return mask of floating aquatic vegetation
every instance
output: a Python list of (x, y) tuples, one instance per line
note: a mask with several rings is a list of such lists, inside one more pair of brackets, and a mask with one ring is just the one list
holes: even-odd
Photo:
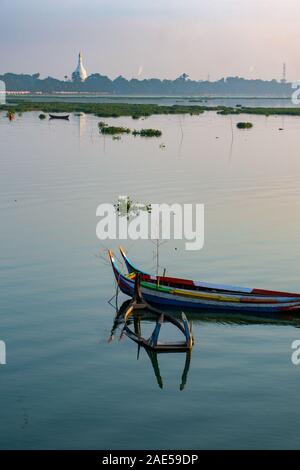
[(237, 128), (242, 129), (248, 129), (253, 127), (253, 124), (250, 122), (238, 122), (236, 126)]
[[(275, 115), (285, 115), (300, 116), (300, 107), (275, 107), (263, 107), (229, 106), (208, 106), (201, 103), (188, 105), (184, 104), (164, 105), (153, 104), (119, 103), (91, 103), (61, 102), (29, 101), (22, 99), (8, 97), (6, 105), (0, 105), (0, 110), (10, 111), (13, 103), (15, 112), (42, 111), (45, 113), (57, 112), (77, 113), (82, 112), (88, 114), (93, 114), (101, 118), (127, 116), (138, 116), (142, 118), (152, 115), (159, 115), (196, 113), (203, 113), (206, 111), (214, 111), (221, 115), (234, 114)], [(204, 104), (208, 102), (208, 99), (203, 99)]]
[(163, 134), (162, 133), (160, 130), (156, 129), (143, 129), (140, 131), (140, 135), (143, 137), (159, 137)]
[(125, 195), (121, 195), (118, 197), (118, 201), (114, 206), (119, 216), (125, 216), (127, 217), (132, 216), (134, 217), (138, 215), (142, 211), (147, 211), (149, 214), (151, 211), (151, 204), (146, 204), (137, 202), (133, 202), (131, 198), (129, 196)]
[(104, 126), (100, 128), (101, 133), (104, 134), (110, 134), (110, 135), (126, 133), (128, 134), (132, 132), (131, 131), (129, 128), (113, 126)]
[(143, 137), (159, 137), (163, 134), (162, 133), (160, 130), (156, 129), (141, 129), (140, 131), (134, 130), (132, 133), (134, 136), (139, 135)]
[(118, 126), (108, 126), (104, 121), (100, 121), (98, 124), (99, 130), (102, 134), (106, 134), (113, 135), (125, 133), (128, 134), (133, 133), (131, 134), (135, 136), (139, 135), (143, 137), (159, 137), (163, 134), (160, 130), (156, 129), (149, 129), (133, 130), (132, 132), (130, 128), (129, 128)]

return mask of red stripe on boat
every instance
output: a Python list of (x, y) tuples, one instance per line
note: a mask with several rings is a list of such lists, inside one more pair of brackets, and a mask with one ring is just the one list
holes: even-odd
[(142, 280), (155, 280), (159, 282), (161, 282), (173, 284), (179, 284), (189, 286), (195, 286), (194, 282), (191, 280), (182, 279), (178, 278), (170, 277), (157, 276), (159, 277), (147, 275), (143, 274), (142, 276)]
[(290, 293), (278, 291), (269, 290), (259, 289), (253, 289), (251, 293), (254, 294), (273, 295), (275, 295), (285, 297), (300, 297), (300, 294), (298, 293)]

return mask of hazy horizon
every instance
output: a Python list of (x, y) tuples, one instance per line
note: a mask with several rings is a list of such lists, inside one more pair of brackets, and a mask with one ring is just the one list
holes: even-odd
[(300, 62), (297, 45), (300, 34), (299, 29), (300, 12), (296, 0), (218, 0), (204, 0), (200, 3), (196, 0), (163, 0), (159, 1), (115, 0), (111, 2), (104, 0), (45, 0), (41, 3), (36, 0), (2, 0), (0, 22), (1, 55), (0, 74), (8, 72), (19, 73), (40, 73), (42, 77), (51, 76), (62, 79), (66, 75), (70, 77), (76, 66), (79, 49), (83, 52), (85, 65), (88, 74), (99, 73), (112, 79), (122, 75), (127, 78), (163, 78), (174, 79), (185, 71), (193, 80), (207, 79), (208, 75), (212, 81), (228, 76), (241, 76), (246, 78), (281, 79), (283, 62), (287, 63), (287, 79), (291, 81), (300, 78)]

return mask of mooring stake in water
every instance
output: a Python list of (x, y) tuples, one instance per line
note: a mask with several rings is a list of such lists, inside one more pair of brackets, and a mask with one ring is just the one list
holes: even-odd
[(2, 340), (0, 340), (0, 365), (5, 365), (6, 363), (6, 345), (4, 341)]

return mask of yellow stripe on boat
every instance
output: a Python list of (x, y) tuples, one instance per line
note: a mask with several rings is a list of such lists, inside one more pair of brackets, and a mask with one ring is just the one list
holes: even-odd
[[(284, 301), (279, 302), (279, 300), (275, 298), (261, 296), (250, 296), (241, 294), (237, 295), (230, 296), (229, 294), (222, 295), (217, 293), (199, 292), (199, 291), (194, 292), (189, 290), (178, 289), (174, 289), (167, 287), (158, 284), (158, 282), (154, 283), (150, 283), (146, 281), (142, 281), (140, 286), (153, 290), (173, 295), (178, 295), (191, 298), (212, 300), (226, 302), (231, 302), (263, 304), (277, 304), (281, 303), (283, 307), (287, 303), (300, 303), (295, 299), (289, 299), (287, 296)], [(133, 280), (135, 276), (135, 273), (131, 273), (126, 275), (127, 278)]]
[(173, 294), (188, 297), (206, 299), (214, 300), (218, 300), (226, 302), (240, 302), (240, 298), (235, 296), (233, 297), (226, 296), (222, 296), (218, 294), (212, 294), (195, 292), (186, 292), (188, 291), (181, 290), (175, 289), (177, 290), (171, 290), (170, 293)]

